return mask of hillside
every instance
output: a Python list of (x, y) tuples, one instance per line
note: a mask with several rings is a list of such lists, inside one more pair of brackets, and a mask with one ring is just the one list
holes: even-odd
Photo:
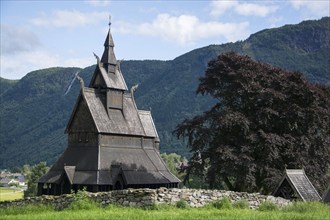
[[(196, 96), (195, 91), (198, 84), (198, 78), (203, 75), (209, 60), (226, 51), (234, 51), (251, 56), (252, 58), (291, 70), (301, 71), (310, 81), (323, 84), (330, 85), (330, 17), (314, 21), (305, 21), (296, 25), (287, 25), (279, 28), (264, 30), (254, 34), (244, 41), (219, 45), (212, 45), (194, 50), (178, 57), (171, 61), (148, 60), (144, 61), (126, 61), (121, 63), (121, 68), (129, 88), (138, 82), (139, 86), (135, 93), (135, 98), (139, 109), (151, 109), (161, 141), (161, 152), (175, 152), (188, 156), (188, 150), (181, 141), (177, 139), (171, 134), (176, 125), (185, 118), (201, 113), (212, 104), (212, 100), (206, 97)], [(31, 72), (15, 83), (1, 78), (0, 138), (1, 142), (0, 168), (6, 168), (23, 165), (27, 163), (32, 164), (42, 161), (46, 161), (50, 164), (62, 153), (66, 146), (67, 138), (64, 133), (64, 129), (69, 118), (79, 91), (79, 83), (76, 81), (68, 94), (64, 96), (65, 91), (74, 73), (81, 70), (81, 74), (87, 85), (93, 73), (95, 65), (82, 70), (78, 68), (51, 68)]]
[(11, 80), (5, 79), (1, 77), (0, 78), (0, 95), (5, 92), (13, 86), (19, 81), (17, 80)]

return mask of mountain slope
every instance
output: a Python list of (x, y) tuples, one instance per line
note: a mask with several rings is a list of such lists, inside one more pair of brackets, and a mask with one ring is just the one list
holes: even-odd
[[(126, 61), (121, 64), (122, 71), (129, 88), (135, 84), (140, 84), (134, 95), (139, 109), (151, 110), (161, 141), (161, 152), (175, 152), (188, 156), (188, 150), (182, 141), (175, 138), (172, 133), (176, 125), (184, 119), (203, 112), (212, 105), (213, 100), (208, 97), (196, 96), (195, 91), (199, 82), (198, 78), (203, 75), (209, 61), (225, 51), (234, 51), (248, 55), (255, 59), (288, 69), (301, 71), (310, 81), (330, 85), (330, 39), (330, 17), (315, 21), (306, 21), (296, 25), (287, 25), (280, 28), (265, 30), (252, 35), (244, 41), (219, 45), (212, 45), (194, 50), (178, 57), (171, 61), (148, 60), (144, 61)], [(1, 143), (0, 168), (6, 168), (45, 161), (51, 164), (62, 153), (66, 146), (67, 137), (64, 133), (64, 129), (69, 118), (79, 92), (79, 83), (75, 81), (69, 93), (64, 96), (67, 86), (70, 82), (73, 74), (79, 71), (87, 85), (94, 71), (95, 65), (82, 70), (78, 68), (52, 68), (35, 71), (28, 74), (17, 82), (10, 83), (1, 79), (0, 139)]]
[(0, 78), (0, 95), (7, 91), (9, 89), (13, 86), (19, 81), (17, 80), (11, 80), (5, 79), (1, 77)]

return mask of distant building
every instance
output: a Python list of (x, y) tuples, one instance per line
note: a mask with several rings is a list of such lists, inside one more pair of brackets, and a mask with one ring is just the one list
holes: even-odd
[(19, 186), (26, 186), (27, 185), (26, 182), (24, 175), (17, 175), (16, 177), (15, 175), (15, 180), (18, 181)]
[(0, 179), (0, 186), (3, 187), (8, 187), (11, 182), (12, 182), (13, 178), (11, 176), (7, 176)]
[(38, 195), (47, 194), (57, 195), (70, 193), (72, 189), (76, 191), (85, 187), (92, 192), (104, 191), (128, 188), (140, 188), (177, 187), (180, 180), (169, 171), (159, 153), (159, 139), (150, 111), (144, 111), (138, 110), (133, 96), (134, 88), (129, 92), (120, 69), (120, 64), (116, 59), (113, 49), (114, 45), (110, 28), (104, 44), (105, 49), (101, 59), (97, 57), (97, 65), (90, 83), (88, 87), (84, 87), (84, 83), (81, 78), (81, 90), (73, 111), (66, 128), (68, 136), (68, 147), (47, 173), (38, 180)]
[(280, 183), (276, 189), (272, 194), (273, 196), (280, 197), (290, 200), (315, 201), (319, 201), (322, 199), (321, 198), (317, 191), (312, 184), (305, 173), (303, 169), (286, 169), (282, 179)]
[(26, 186), (25, 178), (24, 175), (23, 175), (19, 173), (3, 173), (0, 177), (0, 186), (5, 187), (6, 187), (14, 185), (22, 186)]

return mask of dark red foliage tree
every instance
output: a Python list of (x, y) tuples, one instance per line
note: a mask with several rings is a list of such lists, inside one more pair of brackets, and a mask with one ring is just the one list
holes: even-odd
[(329, 169), (330, 159), (330, 88), (326, 86), (313, 85), (305, 80), (300, 73), (287, 71), (254, 61), (246, 56), (242, 56), (231, 52), (219, 56), (217, 59), (210, 61), (204, 77), (201, 78), (197, 93), (214, 97), (218, 102), (208, 111), (191, 119), (187, 119), (177, 126), (175, 132), (178, 137), (186, 138), (193, 154), (189, 165), (188, 173), (206, 173), (206, 180), (212, 188), (217, 188), (224, 183), (229, 190), (269, 193), (277, 186), (286, 166), (289, 169), (299, 169), (303, 168), (318, 190), (324, 190), (327, 185), (326, 173)]

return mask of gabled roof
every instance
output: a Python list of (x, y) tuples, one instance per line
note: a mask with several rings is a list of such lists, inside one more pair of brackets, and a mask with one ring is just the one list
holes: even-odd
[(90, 83), (89, 87), (95, 87), (93, 88), (101, 87), (111, 89), (115, 89), (119, 90), (126, 91), (128, 90), (127, 86), (120, 69), (119, 65), (118, 63), (115, 67), (115, 72), (113, 73), (108, 73), (102, 64), (103, 63), (98, 63), (96, 66), (93, 76)]
[(140, 117), (143, 128), (146, 135), (147, 136), (154, 137), (158, 137), (158, 134), (152, 118), (151, 113), (150, 111), (138, 110), (139, 116)]
[(286, 169), (283, 177), (279, 185), (275, 191), (274, 190), (273, 195), (277, 196), (283, 184), (287, 181), (290, 185), (291, 187), (296, 193), (303, 201), (317, 201), (321, 200), (321, 198), (317, 191), (312, 184), (305, 173), (304, 170), (300, 169)]
[(324, 194), (322, 201), (325, 203), (330, 203), (330, 185)]
[(119, 90), (128, 91), (127, 86), (121, 72), (119, 63), (117, 61), (114, 52), (114, 45), (111, 33), (109, 28), (109, 31), (107, 37), (104, 44), (104, 51), (101, 60), (95, 55), (97, 59), (97, 65), (90, 83), (90, 87), (98, 88), (96, 87), (115, 89)]
[[(91, 120), (86, 120), (86, 115), (84, 116), (85, 124), (89, 124), (84, 126), (88, 126), (89, 130), (93, 130), (97, 131), (97, 128), (94, 120), (93, 119), (86, 101), (85, 94), (84, 90), (87, 88), (83, 88), (82, 90), (81, 88), (80, 94), (79, 94), (72, 112), (67, 124), (65, 131), (65, 133), (70, 133), (70, 131), (74, 125), (75, 121), (79, 116), (79, 111), (83, 111), (87, 109), (88, 113), (89, 112)], [(92, 121), (88, 123), (87, 121)]]
[(11, 176), (7, 176), (3, 178), (0, 180), (1, 185), (2, 184), (8, 184), (13, 178)]
[[(139, 111), (136, 106), (131, 94), (123, 94), (123, 109), (109, 109), (109, 115), (105, 107), (106, 98), (106, 94), (103, 93), (96, 89), (90, 88), (83, 88), (80, 98), (81, 99), (86, 102), (94, 123), (98, 132), (101, 133), (118, 134), (139, 136), (154, 137), (158, 137), (158, 136), (153, 120), (149, 111)], [(75, 117), (75, 113), (79, 107), (79, 104), (76, 104), (75, 108), (72, 114), (66, 129), (67, 133)]]

